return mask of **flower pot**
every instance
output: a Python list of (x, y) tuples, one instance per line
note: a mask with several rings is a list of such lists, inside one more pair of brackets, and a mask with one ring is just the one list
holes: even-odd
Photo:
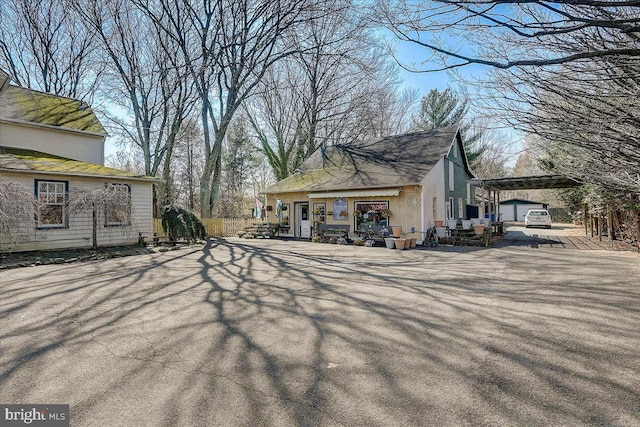
[(444, 221), (442, 220), (434, 220), (435, 226), (436, 227), (443, 227), (444, 223)]
[(436, 227), (436, 233), (439, 238), (442, 238), (446, 236), (446, 228), (444, 227)]
[(484, 233), (485, 225), (483, 224), (478, 224), (480, 225), (475, 225), (473, 226), (475, 234), (477, 235), (481, 235)]
[(417, 238), (411, 238), (410, 248), (415, 248), (417, 244)]
[(405, 241), (404, 249), (410, 249), (411, 245), (411, 240), (410, 238), (406, 238)]
[(400, 226), (392, 226), (391, 229), (392, 227), (393, 236), (397, 238), (402, 234), (402, 227)]
[(451, 229), (455, 229), (457, 225), (457, 220), (448, 220), (447, 223), (448, 228)]
[(399, 250), (403, 250), (405, 245), (406, 239), (403, 239), (397, 238), (395, 239), (394, 240), (395, 244), (395, 248)]
[(471, 219), (472, 225), (478, 225), (482, 223), (482, 220), (479, 218), (473, 218)]
[(394, 238), (386, 238), (384, 239), (386, 247), (389, 249), (394, 249), (395, 247), (395, 243)]
[(463, 229), (467, 230), (471, 229), (472, 223), (472, 221), (470, 220), (461, 220), (462, 226)]
[(484, 218), (483, 217), (482, 222), (485, 227), (489, 227), (491, 225), (491, 221), (490, 218)]

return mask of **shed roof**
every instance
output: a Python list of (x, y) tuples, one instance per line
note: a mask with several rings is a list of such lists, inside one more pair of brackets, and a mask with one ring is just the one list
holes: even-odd
[(114, 178), (122, 178), (148, 181), (152, 182), (157, 180), (156, 178), (135, 174), (117, 169), (103, 166), (87, 162), (70, 159), (50, 154), (32, 150), (7, 147), (0, 147), (0, 172), (3, 171), (27, 173), (50, 174), (91, 177)]
[(545, 204), (545, 203), (521, 199), (513, 198), (514, 199), (509, 199), (501, 201), (500, 202), (501, 206), (503, 204), (511, 205), (522, 204)]
[[(462, 146), (462, 142), (457, 126), (387, 137), (372, 141), (367, 141), (346, 145), (337, 145), (318, 150), (304, 162), (299, 171), (265, 190), (265, 194), (296, 192), (308, 192), (365, 189), (395, 187), (418, 184), (429, 172), (448, 152), (454, 141)], [(473, 176), (465, 157), (464, 164), (468, 172)]]
[(8, 85), (2, 92), (0, 96), (0, 119), (31, 124), (50, 126), (68, 130), (87, 132), (100, 135), (107, 135), (106, 131), (87, 102), (50, 94), (12, 85)]
[(482, 185), (489, 189), (502, 191), (505, 190), (542, 189), (559, 188), (573, 188), (581, 185), (580, 183), (572, 179), (562, 175), (543, 175), (539, 176), (533, 176), (513, 177), (482, 179), (481, 181)]

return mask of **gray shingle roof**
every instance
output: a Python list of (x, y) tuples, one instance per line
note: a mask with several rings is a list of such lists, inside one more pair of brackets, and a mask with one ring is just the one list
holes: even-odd
[(268, 194), (291, 192), (305, 192), (373, 188), (377, 188), (418, 184), (447, 153), (458, 133), (456, 125), (445, 128), (386, 137), (378, 140), (340, 146), (333, 146), (324, 150), (318, 150), (308, 159), (303, 164), (300, 171), (266, 189), (263, 193)]

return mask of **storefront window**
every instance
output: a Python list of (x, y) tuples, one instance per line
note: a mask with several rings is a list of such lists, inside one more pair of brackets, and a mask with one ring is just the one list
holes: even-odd
[(290, 226), (289, 221), (290, 209), (290, 204), (288, 203), (282, 203), (282, 207), (279, 216), (280, 227), (283, 228), (289, 228)]
[(324, 203), (313, 203), (313, 212), (312, 210), (313, 216), (314, 226), (326, 223), (326, 204)]
[(355, 202), (354, 212), (355, 222), (355, 228), (356, 230), (371, 226), (388, 226), (391, 214), (388, 201), (382, 201), (378, 202)]

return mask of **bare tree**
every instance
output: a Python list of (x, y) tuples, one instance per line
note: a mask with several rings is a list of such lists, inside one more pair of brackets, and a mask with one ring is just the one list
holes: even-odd
[(200, 208), (203, 217), (209, 217), (218, 199), (222, 169), (222, 144), (230, 123), (239, 107), (249, 96), (271, 66), (280, 59), (294, 53), (297, 49), (288, 42), (299, 22), (312, 20), (318, 3), (307, 0), (286, 1), (282, 0), (238, 1), (220, 0), (195, 4), (185, 0), (177, 2), (164, 0), (154, 2), (137, 0), (136, 4), (152, 18), (157, 28), (179, 42), (184, 61), (195, 84), (200, 99), (201, 119), (206, 159), (200, 183)]
[(119, 223), (124, 228), (118, 227), (117, 230), (123, 232), (131, 232), (132, 228), (131, 207), (130, 193), (127, 186), (109, 185), (103, 187), (95, 188), (80, 187), (71, 189), (69, 196), (69, 205), (68, 209), (71, 214), (83, 214), (90, 213), (92, 218), (92, 249), (98, 248), (98, 232), (99, 224), (112, 223)]
[(36, 210), (35, 199), (32, 191), (28, 191), (25, 187), (14, 181), (8, 180), (0, 177), (0, 249), (4, 250), (8, 245), (9, 249), (23, 235), (30, 232), (32, 233), (35, 228), (34, 218)]
[[(299, 47), (299, 53), (289, 57), (272, 68), (266, 75), (247, 108), (248, 115), (256, 133), (261, 149), (269, 162), (277, 179), (283, 179), (299, 167), (301, 163), (319, 148), (334, 144), (347, 144), (355, 140), (371, 137), (395, 127), (399, 123), (389, 124), (398, 116), (387, 109), (400, 98), (395, 70), (384, 56), (370, 28), (370, 17), (348, 2), (336, 2), (332, 9), (318, 19), (301, 26), (294, 40)], [(410, 107), (398, 111), (408, 111)], [(407, 92), (405, 100), (410, 99)]]
[[(175, 40), (156, 30), (147, 16), (127, 1), (117, 0), (106, 2), (93, 0), (75, 4), (75, 10), (99, 41), (106, 60), (108, 81), (102, 88), (102, 94), (111, 102), (127, 111), (134, 123), (129, 123), (127, 119), (110, 118), (126, 139), (134, 142), (141, 150), (144, 160), (144, 174), (156, 176), (161, 166), (165, 165), (164, 172), (168, 174), (175, 139), (185, 118), (193, 104), (192, 85), (187, 79), (186, 70), (178, 61), (180, 57), (180, 47)], [(164, 204), (172, 202), (168, 186), (163, 191)], [(145, 37), (134, 37), (139, 33), (144, 33)], [(167, 182), (169, 176), (162, 176)]]
[(376, 5), (382, 22), (402, 41), (424, 48), (427, 56), (405, 66), (415, 70), (449, 69), (472, 64), (482, 64), (504, 69), (521, 66), (541, 66), (563, 64), (587, 59), (604, 58), (615, 58), (621, 56), (640, 57), (640, 48), (624, 43), (610, 43), (598, 46), (576, 44), (575, 49), (562, 51), (557, 49), (559, 40), (579, 40), (586, 35), (599, 32), (609, 33), (616, 39), (635, 37), (640, 31), (640, 4), (633, 0), (607, 1), (578, 0), (570, 1), (529, 1), (509, 0), (501, 1), (437, 0), (426, 2), (415, 0), (401, 0), (390, 2), (379, 0)]
[(19, 85), (63, 96), (86, 100), (90, 102), (98, 86), (103, 68), (100, 64), (93, 32), (83, 27), (69, 8), (65, 1), (53, 0), (17, 0), (3, 2), (0, 23), (0, 67), (8, 71), (12, 76), (13, 81)]

